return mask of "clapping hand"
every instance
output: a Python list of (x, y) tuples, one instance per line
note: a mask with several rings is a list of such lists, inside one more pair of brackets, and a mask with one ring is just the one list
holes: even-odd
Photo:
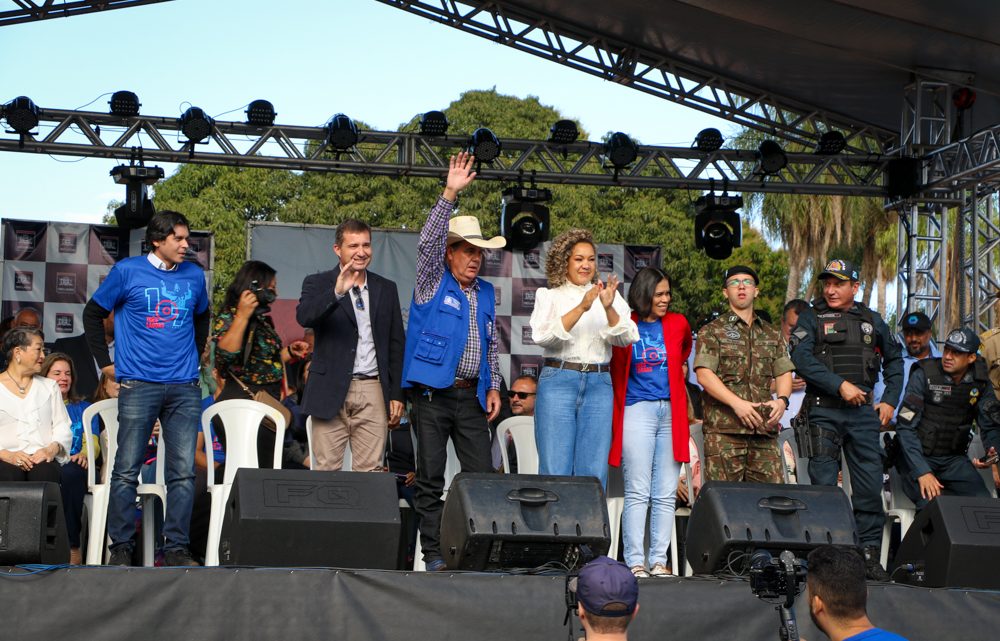
[(617, 276), (613, 273), (608, 276), (607, 282), (603, 284), (598, 280), (598, 284), (601, 288), (599, 294), (600, 299), (603, 306), (606, 309), (610, 308), (613, 303), (619, 282)]

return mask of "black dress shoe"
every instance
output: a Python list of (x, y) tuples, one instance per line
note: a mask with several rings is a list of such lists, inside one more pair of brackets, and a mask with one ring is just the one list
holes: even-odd
[(188, 549), (184, 548), (166, 550), (164, 557), (164, 565), (175, 567), (198, 567), (200, 565), (192, 556)]

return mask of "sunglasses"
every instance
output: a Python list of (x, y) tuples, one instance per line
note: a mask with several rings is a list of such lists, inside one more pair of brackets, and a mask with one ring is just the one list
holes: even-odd
[(355, 285), (352, 289), (352, 291), (356, 297), (355, 300), (355, 306), (357, 310), (361, 311), (365, 311), (365, 305), (362, 296), (361, 288)]
[(511, 399), (517, 398), (521, 400), (527, 399), (528, 397), (536, 394), (537, 393), (526, 392), (512, 391), (512, 390), (507, 393)]

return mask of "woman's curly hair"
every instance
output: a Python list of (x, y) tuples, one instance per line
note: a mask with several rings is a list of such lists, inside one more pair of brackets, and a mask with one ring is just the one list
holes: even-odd
[[(559, 235), (551, 244), (546, 260), (546, 274), (550, 288), (559, 287), (567, 281), (567, 275), (568, 261), (574, 246), (579, 243), (585, 242), (594, 247), (595, 253), (597, 248), (590, 231), (583, 229), (571, 229)], [(593, 284), (597, 282), (598, 278), (597, 268), (595, 269), (592, 279)]]

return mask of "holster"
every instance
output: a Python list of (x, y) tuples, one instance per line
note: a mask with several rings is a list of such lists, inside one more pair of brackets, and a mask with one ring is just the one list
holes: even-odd
[(810, 405), (808, 401), (802, 403), (799, 413), (792, 420), (790, 424), (793, 430), (798, 447), (799, 456), (805, 458), (810, 458), (813, 456), (812, 443), (808, 418)]
[(800, 456), (809, 458), (825, 455), (839, 461), (841, 454), (842, 440), (838, 432), (815, 424), (809, 421), (809, 409), (812, 404), (808, 398), (799, 413), (793, 421), (792, 425), (795, 430), (796, 439), (800, 449)]

